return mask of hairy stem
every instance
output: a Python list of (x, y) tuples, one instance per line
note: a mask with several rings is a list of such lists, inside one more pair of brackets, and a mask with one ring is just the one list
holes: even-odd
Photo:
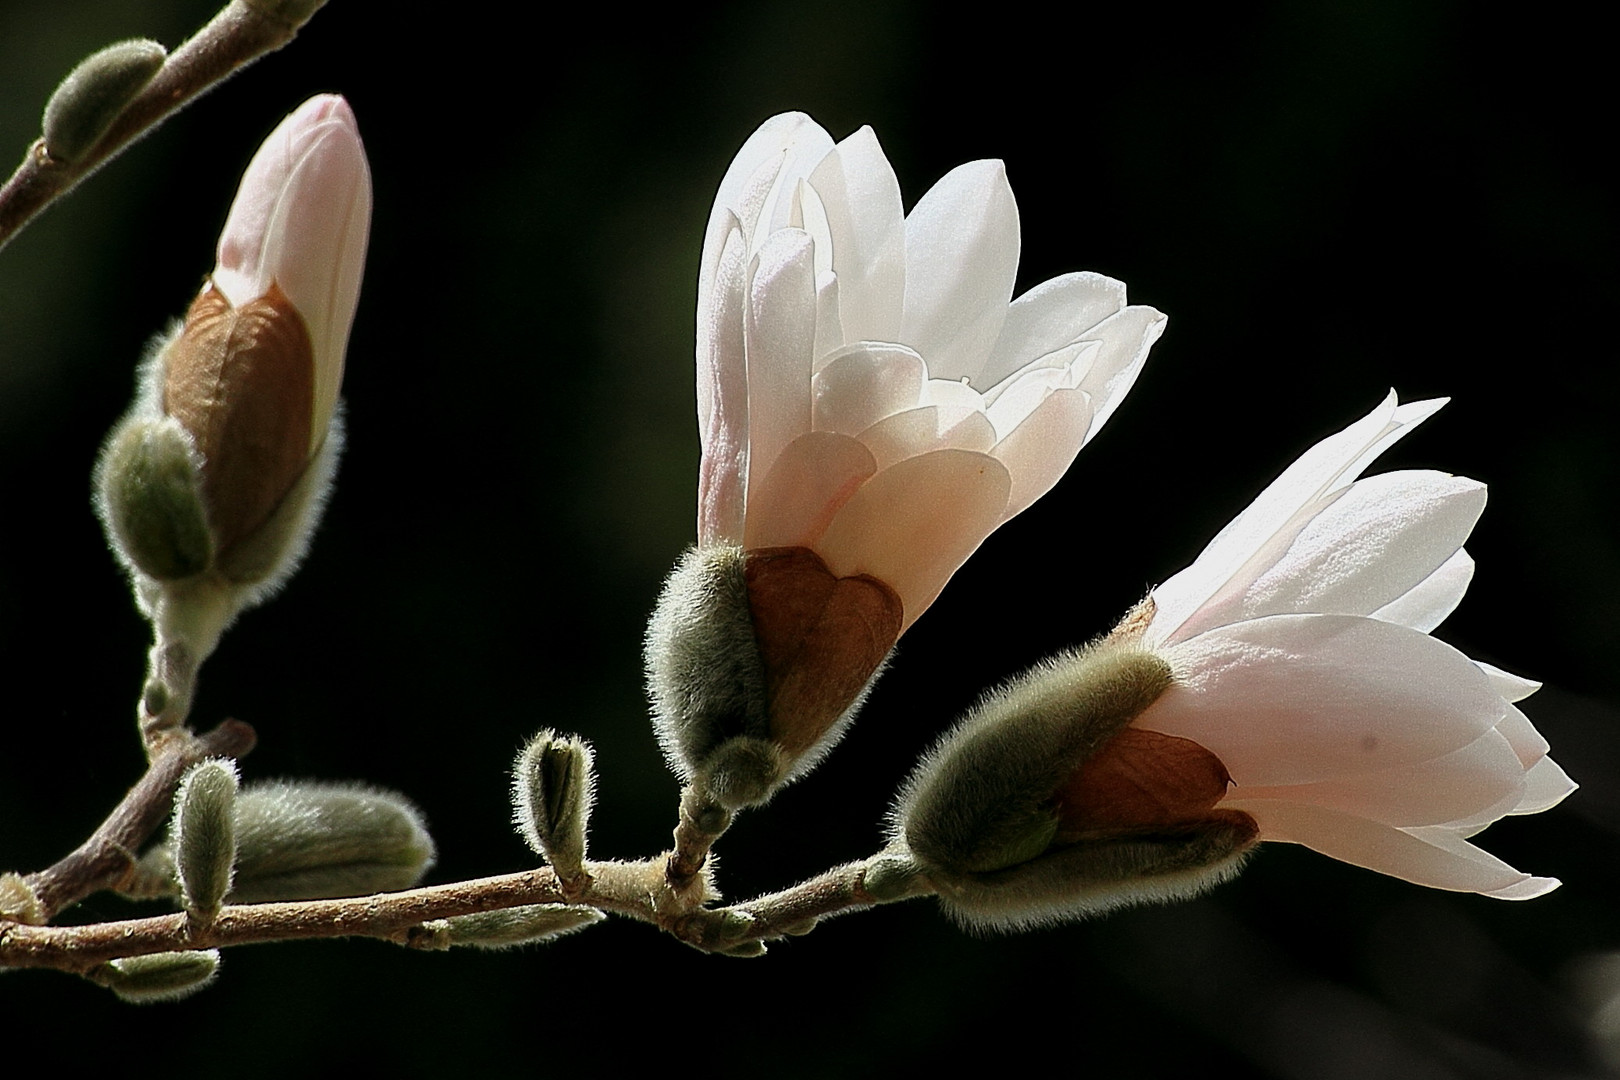
[(70, 163), (51, 158), (41, 138), (28, 149), (22, 162), (0, 190), (0, 249), (36, 215), (100, 166), (189, 102), (258, 58), (290, 42), (303, 23), (290, 22), (252, 7), (240, 0), (231, 0), (212, 20), (169, 56), (158, 73), (130, 102), (102, 138), (93, 147)]

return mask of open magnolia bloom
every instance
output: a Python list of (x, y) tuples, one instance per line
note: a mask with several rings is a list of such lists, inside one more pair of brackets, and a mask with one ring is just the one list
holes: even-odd
[(157, 344), (145, 368), (134, 407), (110, 436), (97, 470), (98, 507), (115, 551), (130, 570), (141, 607), (154, 621), (158, 642), (153, 661), (169, 646), (182, 646), (192, 668), (210, 651), (232, 616), (277, 588), (297, 565), (325, 498), (341, 443), (338, 392), (365, 259), (371, 204), (371, 176), (352, 111), (342, 97), (326, 95), (310, 99), (276, 128), (251, 160), (219, 239), (216, 267), (175, 332)]
[[(1094, 273), (1065, 274), (1012, 299), (1020, 247), (1018, 211), (1000, 161), (975, 161), (949, 172), (905, 215), (895, 174), (869, 127), (838, 143), (802, 113), (769, 119), (745, 144), (722, 180), (705, 240), (698, 295), (698, 415), (702, 443), (697, 554), (673, 578), (650, 633), (649, 670), (666, 749), (688, 774), (728, 735), (752, 735), (776, 744), (791, 764), (811, 762), (850, 712), (897, 638), (935, 599), (949, 578), (990, 533), (1050, 489), (1132, 386), (1165, 319), (1152, 308), (1126, 305), (1123, 284)], [(662, 657), (692, 635), (666, 616), (673, 606), (698, 621), (696, 593), (737, 596), (753, 629), (738, 640), (759, 640), (751, 674), (759, 700), (727, 705), (747, 723), (714, 724), (691, 715), (686, 667)]]
[(1398, 406), (1393, 394), (1371, 414), (1308, 451), (1211, 542), (1193, 565), (1161, 585), (1100, 644), (1031, 672), (979, 707), (915, 773), (897, 811), (898, 834), (933, 876), (947, 905), (966, 921), (995, 925), (1035, 921), (1194, 892), (1235, 871), (1242, 854), (1258, 840), (1293, 841), (1351, 863), (1425, 885), (1510, 899), (1538, 897), (1559, 883), (1519, 872), (1467, 840), (1502, 816), (1545, 811), (1575, 788), (1516, 705), (1538, 685), (1475, 662), (1428, 635), (1460, 602), (1474, 567), (1462, 546), (1485, 504), (1483, 484), (1434, 471), (1403, 471), (1357, 480), (1372, 460), (1444, 403), (1438, 400)]

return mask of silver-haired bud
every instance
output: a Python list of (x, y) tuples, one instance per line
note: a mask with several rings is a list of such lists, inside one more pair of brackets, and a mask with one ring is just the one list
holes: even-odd
[(1058, 657), (990, 694), (926, 756), (909, 779), (893, 812), (895, 851), (908, 851), (954, 918), (974, 927), (1012, 929), (1083, 916), (1134, 903), (1170, 900), (1197, 893), (1236, 872), (1242, 855), (1256, 843), (1258, 830), (1247, 813), (1214, 809), (1227, 790), (1226, 769), (1212, 753), (1187, 740), (1129, 726), (1173, 683), (1171, 668), (1163, 659), (1131, 644), (1105, 643), (1092, 649)]
[(22, 876), (14, 872), (0, 873), (0, 920), (38, 925), (45, 923), (45, 913), (34, 890)]
[(402, 795), (359, 785), (287, 781), (246, 786), (237, 799), (236, 833), (238, 849), (237, 869), (230, 901), (245, 903), (341, 897), (405, 889), (414, 886), (434, 861), (435, 848), (420, 812)]
[(46, 152), (60, 162), (75, 162), (92, 150), (137, 94), (145, 87), (163, 66), (168, 53), (160, 43), (146, 39), (133, 39), (105, 47), (79, 63), (55, 90), (44, 109), (43, 135)]
[(218, 950), (197, 950), (193, 951), (159, 953), (113, 960), (96, 969), (89, 977), (111, 990), (127, 1003), (146, 1003), (178, 1000), (205, 988), (216, 976), (221, 962)]
[(586, 854), (589, 817), (594, 800), (593, 756), (589, 742), (545, 729), (532, 738), (515, 761), (513, 786), (514, 822), (529, 847), (550, 862), (563, 876), (577, 876)]
[(235, 816), (238, 776), (234, 763), (224, 759), (210, 759), (192, 766), (183, 777), (176, 793), (173, 829), (176, 868), (184, 907), (195, 916), (207, 918), (215, 914), (229, 891), (236, 857)]
[(422, 924), (422, 928), (429, 936), (427, 941), (417, 943), (429, 948), (444, 949), (466, 946), (487, 950), (499, 950), (543, 942), (602, 921), (605, 917), (602, 912), (590, 907), (558, 904), (536, 904), (439, 919)]
[(763, 802), (783, 784), (808, 771), (832, 747), (858, 709), (903, 627), (902, 606), (892, 587), (868, 575), (837, 577), (817, 554), (801, 547), (748, 550), (719, 543), (689, 551), (668, 578), (646, 634), (646, 670), (659, 740), (672, 767), (686, 781), (710, 778), (720, 787), (710, 792), (731, 809)]

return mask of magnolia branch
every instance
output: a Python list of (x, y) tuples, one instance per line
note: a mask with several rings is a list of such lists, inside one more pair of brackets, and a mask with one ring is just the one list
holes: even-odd
[(39, 903), (38, 919), (42, 922), (94, 892), (124, 887), (136, 869), (136, 853), (167, 820), (172, 810), (174, 793), (184, 772), (194, 764), (209, 758), (241, 758), (255, 746), (256, 735), (250, 724), (228, 719), (213, 730), (197, 737), (186, 733), (172, 733), (153, 758), (145, 774), (90, 837), (83, 844), (55, 864), (24, 878)]
[(669, 894), (663, 882), (665, 855), (648, 861), (592, 863), (587, 866), (589, 884), (579, 895), (567, 895), (550, 868), (360, 898), (225, 906), (210, 920), (183, 913), (89, 925), (52, 927), (0, 922), (0, 967), (41, 967), (85, 974), (106, 961), (133, 956), (277, 941), (342, 937), (371, 937), (411, 947), (430, 947), (431, 936), (420, 929), (427, 921), (534, 904), (574, 902), (654, 924), (699, 949), (745, 955), (763, 951), (748, 944), (807, 932), (822, 918), (928, 892), (926, 885), (880, 899), (867, 888), (865, 878), (875, 859), (844, 865), (794, 887), (741, 904), (719, 908), (687, 908)]
[(153, 78), (132, 98), (99, 141), (69, 162), (51, 156), (42, 138), (35, 141), (16, 170), (0, 190), (0, 247), (50, 204), (123, 149), (191, 101), (254, 60), (287, 44), (324, 0), (232, 0), (210, 22), (168, 56)]

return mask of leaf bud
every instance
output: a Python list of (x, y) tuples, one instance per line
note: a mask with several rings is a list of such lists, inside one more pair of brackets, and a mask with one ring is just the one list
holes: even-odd
[(520, 834), (535, 853), (547, 859), (563, 876), (576, 876), (585, 857), (589, 818), (594, 799), (594, 778), (591, 747), (585, 740), (544, 729), (530, 740), (515, 762), (513, 787), (514, 821)]
[(109, 988), (122, 1000), (132, 1003), (148, 1003), (179, 1000), (204, 988), (216, 977), (220, 963), (219, 951), (209, 950), (157, 953), (114, 960), (100, 966), (90, 975), (93, 980)]
[(52, 159), (68, 163), (75, 162), (92, 150), (133, 99), (162, 68), (168, 53), (160, 43), (146, 39), (133, 39), (105, 47), (80, 62), (50, 96), (43, 114), (43, 134), (45, 149)]
[(217, 911), (230, 888), (236, 856), (235, 816), (238, 776), (234, 763), (224, 759), (210, 759), (192, 766), (182, 778), (175, 797), (174, 838), (175, 861), (184, 907), (195, 916), (210, 918)]
[(1218, 758), (1192, 741), (1134, 728), (1129, 724), (1173, 684), (1172, 670), (1163, 659), (1130, 644), (1107, 644), (1058, 657), (986, 696), (921, 762), (907, 781), (893, 813), (894, 851), (908, 851), (953, 917), (972, 927), (1014, 929), (1093, 914), (1128, 904), (1169, 900), (1195, 894), (1235, 873), (1243, 855), (1257, 841), (1257, 829), (1247, 813), (1214, 809), (1227, 790), (1228, 775)]
[(499, 950), (543, 942), (602, 921), (604, 914), (592, 907), (558, 904), (535, 904), (458, 916), (426, 922), (421, 927), (429, 936), (427, 941), (418, 943), (423, 947), (441, 949), (466, 946), (487, 950)]
[(41, 925), (46, 921), (44, 911), (34, 890), (24, 877), (14, 872), (0, 873), (0, 921), (9, 921), (32, 925)]
[[(236, 870), (227, 899), (235, 904), (344, 897), (405, 889), (415, 885), (433, 862), (435, 849), (419, 811), (399, 794), (356, 785), (292, 781), (276, 781), (245, 786), (235, 799)], [(147, 853), (140, 862), (141, 894), (160, 893), (156, 880), (176, 849), (173, 836), (167, 845)]]

